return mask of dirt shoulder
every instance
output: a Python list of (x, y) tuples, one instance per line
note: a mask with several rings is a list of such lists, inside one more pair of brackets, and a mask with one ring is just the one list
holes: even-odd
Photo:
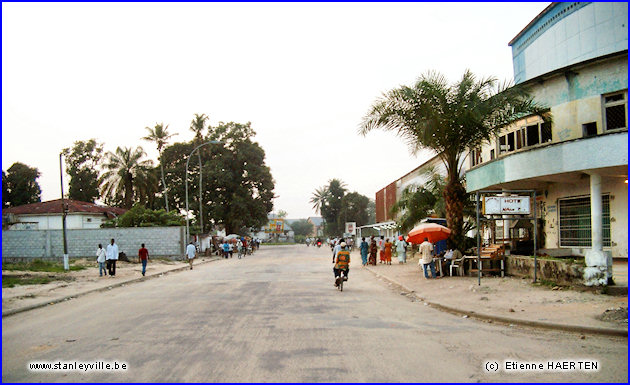
[[(13, 270), (9, 271), (2, 270), (3, 277), (14, 276), (47, 277), (53, 281), (43, 284), (21, 285), (2, 288), (2, 313), (42, 303), (51, 302), (62, 298), (97, 289), (106, 288), (110, 286), (135, 279), (142, 278), (140, 263), (117, 261), (115, 277), (105, 276), (100, 277), (96, 262), (86, 259), (77, 261), (73, 264), (87, 266), (84, 270), (59, 273), (24, 271)], [(146, 273), (146, 278), (179, 268), (187, 266), (187, 262), (157, 259), (149, 261)], [(216, 258), (210, 257), (196, 258), (195, 263), (209, 261)]]
[[(417, 265), (417, 257), (402, 265), (395, 261), (390, 265), (379, 265), (366, 267), (377, 275), (403, 285), (425, 301), (468, 312), (527, 321), (600, 328), (609, 328), (627, 331), (627, 316), (628, 298), (624, 296), (611, 296), (587, 290), (531, 284), (532, 280), (512, 277), (482, 277), (480, 286), (476, 277), (447, 277), (436, 279), (425, 279), (421, 267)], [(356, 268), (361, 269), (360, 263)]]

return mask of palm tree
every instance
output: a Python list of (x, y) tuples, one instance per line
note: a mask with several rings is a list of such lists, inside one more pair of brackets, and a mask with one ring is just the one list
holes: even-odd
[(194, 142), (200, 144), (203, 139), (203, 132), (206, 128), (206, 123), (209, 118), (206, 114), (195, 114), (190, 126), (190, 130), (195, 133), (195, 137)]
[(326, 203), (329, 195), (329, 191), (327, 186), (323, 186), (316, 189), (311, 198), (309, 202), (313, 204), (313, 209), (321, 214), (321, 209)]
[(166, 210), (168, 213), (169, 209), (167, 187), (166, 187), (163, 167), (162, 160), (162, 151), (168, 140), (169, 139), (178, 134), (169, 134), (167, 130), (169, 125), (164, 126), (164, 123), (157, 123), (153, 129), (149, 127), (144, 128), (149, 131), (149, 135), (141, 139), (153, 142), (156, 144), (159, 155), (159, 160), (161, 173), (161, 177), (164, 190), (164, 194)]
[[(209, 117), (204, 114), (195, 114), (190, 126), (191, 131), (195, 132), (195, 137), (193, 141), (194, 145), (200, 145), (203, 140), (203, 136), (202, 132), (206, 129), (206, 123)], [(202, 176), (203, 172), (202, 171), (201, 148), (199, 148), (197, 152), (198, 153), (199, 169), (199, 198), (200, 208), (199, 217), (200, 221), (201, 233), (204, 231), (202, 211), (203, 202), (202, 193)]]
[(535, 103), (523, 88), (505, 83), (499, 84), (494, 77), (478, 79), (467, 69), (461, 80), (450, 86), (444, 76), (436, 72), (429, 72), (419, 78), (412, 87), (404, 86), (389, 91), (373, 104), (361, 123), (359, 131), (363, 136), (376, 128), (394, 132), (405, 140), (413, 153), (421, 149), (429, 149), (436, 152), (446, 167), (446, 185), (443, 192), (448, 226), (452, 230), (451, 241), (456, 247), (462, 247), (464, 239), (463, 226), (463, 209), (466, 196), (466, 191), (461, 181), (463, 158), (470, 149), (475, 148), (488, 141), (498, 133), (500, 129), (529, 115), (541, 115), (547, 122), (551, 120), (548, 109)]
[[(134, 149), (128, 147), (118, 147), (114, 153), (110, 152), (106, 154), (106, 160), (104, 166), (106, 170), (101, 177), (102, 189), (102, 195), (115, 199), (119, 196), (123, 196), (123, 207), (129, 209), (132, 207), (134, 201), (134, 184), (150, 180), (147, 174), (153, 165), (152, 160), (141, 160), (146, 154), (140, 146)], [(142, 189), (143, 186), (136, 185), (135, 189)]]

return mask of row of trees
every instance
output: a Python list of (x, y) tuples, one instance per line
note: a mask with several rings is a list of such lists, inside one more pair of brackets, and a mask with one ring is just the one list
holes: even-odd
[[(460, 80), (450, 86), (444, 76), (436, 72), (429, 72), (421, 77), (411, 86), (404, 86), (388, 91), (379, 99), (375, 101), (361, 123), (359, 133), (365, 135), (376, 129), (393, 131), (407, 142), (412, 153), (422, 149), (433, 150), (441, 158), (446, 170), (446, 178), (442, 193), (447, 223), (452, 232), (449, 241), (451, 247), (463, 248), (465, 244), (464, 210), (467, 197), (461, 165), (463, 159), (470, 150), (477, 148), (493, 139), (501, 129), (529, 115), (538, 115), (548, 122), (552, 120), (548, 108), (534, 102), (523, 86), (513, 86), (508, 83), (501, 84), (493, 77), (477, 79), (468, 69)], [(430, 199), (419, 195), (417, 199)]]
[(330, 179), (328, 184), (316, 189), (310, 200), (313, 205), (313, 209), (323, 217), (326, 223), (324, 231), (326, 235), (340, 235), (345, 231), (345, 222), (355, 222), (358, 227), (373, 222), (375, 217), (375, 205), (373, 201), (357, 192), (347, 193), (347, 187), (345, 183), (338, 179)]
[[(157, 167), (147, 156), (142, 147), (117, 147), (115, 151), (104, 153), (103, 144), (93, 139), (78, 141), (63, 151), (67, 172), (70, 177), (68, 199), (92, 202), (102, 200), (105, 204), (130, 209), (136, 202), (152, 210), (163, 209), (180, 213), (186, 208), (185, 192), (186, 161), (192, 155), (188, 171), (188, 189), (190, 210), (196, 221), (193, 225), (200, 224), (200, 201), (204, 227), (203, 231), (214, 225), (224, 227), (228, 233), (236, 233), (263, 226), (267, 221), (267, 213), (273, 209), (274, 183), (269, 167), (265, 163), (265, 152), (257, 142), (253, 141), (255, 134), (250, 123), (221, 122), (216, 126), (209, 126), (206, 114), (195, 114), (189, 129), (195, 133), (191, 141), (169, 144), (169, 140), (175, 135), (168, 132), (168, 126), (160, 122), (153, 127), (146, 127), (147, 135), (141, 139), (154, 143), (159, 154)], [(16, 164), (3, 174), (3, 205), (10, 206), (40, 201), (40, 190), (34, 178), (26, 179), (24, 165)], [(23, 198), (23, 190), (36, 188), (37, 196), (31, 194)], [(195, 156), (191, 152), (198, 146), (210, 141), (214, 142), (198, 149)], [(34, 175), (40, 176), (36, 169), (30, 169)], [(24, 185), (25, 180), (36, 183)]]

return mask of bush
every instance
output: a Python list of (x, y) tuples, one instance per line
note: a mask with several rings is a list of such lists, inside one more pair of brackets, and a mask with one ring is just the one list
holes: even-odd
[(141, 204), (135, 204), (129, 211), (117, 218), (107, 221), (100, 226), (103, 227), (149, 227), (172, 226), (180, 226), (185, 223), (184, 218), (175, 211), (166, 212), (164, 209), (155, 210), (147, 209)]

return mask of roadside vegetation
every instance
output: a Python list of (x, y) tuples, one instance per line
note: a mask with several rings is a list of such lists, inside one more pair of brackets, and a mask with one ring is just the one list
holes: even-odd
[[(54, 261), (46, 261), (37, 259), (29, 262), (10, 263), (6, 263), (2, 265), (2, 271), (24, 271), (43, 272), (64, 273), (63, 263)], [(86, 266), (77, 264), (73, 261), (70, 261), (70, 265), (69, 267), (70, 271), (76, 271), (83, 270), (87, 268)]]

